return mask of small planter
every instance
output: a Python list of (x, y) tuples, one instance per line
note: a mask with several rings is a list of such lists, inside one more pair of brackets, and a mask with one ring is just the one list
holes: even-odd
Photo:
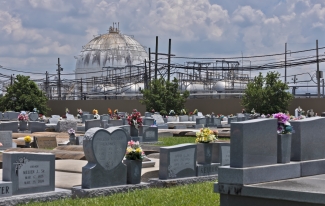
[(71, 134), (69, 137), (69, 144), (72, 145), (76, 145), (76, 138), (74, 134)]
[(198, 143), (197, 146), (197, 163), (200, 164), (211, 164), (212, 158), (212, 146), (214, 146), (210, 143)]
[(30, 148), (30, 142), (25, 142), (25, 148)]
[(27, 130), (27, 121), (19, 121), (19, 129), (20, 131), (24, 131)]
[(142, 161), (143, 160), (123, 160), (123, 162), (127, 167), (127, 184), (140, 184), (141, 180)]
[(291, 154), (291, 146), (292, 134), (278, 134), (277, 137), (277, 163), (288, 163), (290, 162)]

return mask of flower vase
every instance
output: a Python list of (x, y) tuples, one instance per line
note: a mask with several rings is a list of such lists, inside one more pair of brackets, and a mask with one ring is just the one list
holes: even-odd
[(76, 139), (75, 134), (70, 134), (69, 137), (69, 144), (71, 145), (75, 145), (76, 143)]
[(138, 128), (137, 130), (134, 125), (131, 125), (130, 128), (130, 136), (137, 137), (139, 136), (139, 129), (138, 131), (139, 127)]
[(24, 131), (27, 130), (27, 121), (19, 121), (19, 129), (20, 131)]
[(30, 148), (30, 142), (25, 142), (25, 148)]
[(197, 146), (197, 163), (200, 164), (211, 164), (212, 158), (212, 143), (198, 143)]
[(122, 162), (127, 166), (127, 184), (140, 184), (141, 180), (142, 161), (143, 160), (127, 160), (127, 159)]
[(277, 137), (277, 163), (288, 163), (290, 162), (291, 154), (291, 146), (292, 134), (278, 134)]

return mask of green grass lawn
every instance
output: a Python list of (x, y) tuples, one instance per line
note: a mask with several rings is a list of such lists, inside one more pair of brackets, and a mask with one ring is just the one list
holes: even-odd
[(65, 199), (57, 201), (40, 203), (33, 203), (27, 204), (33, 206), (41, 206), (45, 205), (52, 206), (60, 206), (64, 205), (79, 206), (102, 205), (115, 206), (169, 206), (173, 205), (178, 206), (194, 206), (199, 205), (210, 206), (216, 206), (220, 205), (219, 198), (219, 194), (213, 192), (213, 182), (207, 182), (203, 183), (191, 184), (188, 185), (171, 187), (167, 188), (154, 188), (132, 191), (133, 192), (115, 194), (110, 196), (102, 197), (79, 199)]
[[(176, 137), (160, 137), (159, 136), (158, 141), (163, 143), (157, 145), (161, 146), (170, 146), (179, 144), (188, 143), (195, 143), (195, 141), (196, 137), (188, 136), (178, 136)], [(218, 138), (218, 140), (223, 141), (229, 141), (229, 138)]]

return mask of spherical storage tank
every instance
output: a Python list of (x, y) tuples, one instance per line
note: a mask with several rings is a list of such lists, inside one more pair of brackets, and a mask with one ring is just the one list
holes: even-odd
[(130, 36), (123, 34), (121, 34), (118, 28), (110, 27), (109, 32), (105, 34), (97, 36), (84, 46), (82, 48), (81, 53), (77, 56), (76, 69), (76, 79), (85, 78), (95, 77), (106, 76), (112, 68), (102, 68), (105, 67), (122, 67), (130, 65), (136, 65), (144, 62), (145, 59), (148, 59), (148, 55), (143, 46)]

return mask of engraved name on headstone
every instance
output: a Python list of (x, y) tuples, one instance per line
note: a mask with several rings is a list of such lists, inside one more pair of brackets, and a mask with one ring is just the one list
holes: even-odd
[(30, 161), (25, 159), (23, 161), (25, 162), (21, 163), (13, 163), (17, 165), (18, 173), (18, 189), (31, 188), (33, 187), (48, 186), (50, 185), (50, 171), (49, 173), (50, 166), (50, 162), (48, 161)]
[(45, 137), (35, 137), (37, 145), (37, 148), (42, 149), (56, 148), (57, 146), (57, 141), (56, 136), (47, 136)]

